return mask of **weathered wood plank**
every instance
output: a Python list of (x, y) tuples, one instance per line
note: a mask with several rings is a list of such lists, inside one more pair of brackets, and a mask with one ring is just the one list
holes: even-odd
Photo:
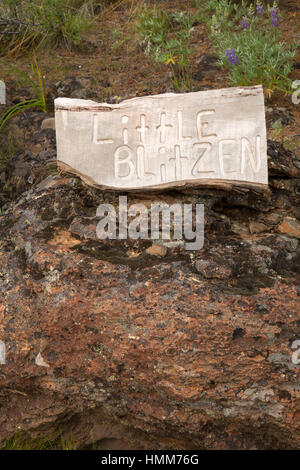
[(89, 184), (119, 190), (160, 189), (174, 187), (205, 185), (223, 187), (241, 186), (265, 189), (268, 183), (266, 131), (264, 101), (262, 86), (241, 87), (183, 94), (166, 94), (136, 98), (114, 105), (84, 100), (61, 98), (55, 99), (55, 109), (58, 161), (59, 167), (78, 175)]

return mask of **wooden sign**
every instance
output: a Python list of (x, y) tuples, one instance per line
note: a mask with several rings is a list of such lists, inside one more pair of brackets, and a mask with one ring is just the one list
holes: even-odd
[(186, 185), (207, 185), (220, 186), (233, 185), (265, 188), (268, 182), (266, 128), (263, 90), (261, 86), (213, 90), (183, 94), (165, 94), (135, 98), (114, 105), (102, 104), (87, 100), (61, 98), (55, 99), (55, 113), (57, 140), (58, 163), (59, 167), (79, 175), (89, 184), (119, 190), (148, 189), (178, 187)]

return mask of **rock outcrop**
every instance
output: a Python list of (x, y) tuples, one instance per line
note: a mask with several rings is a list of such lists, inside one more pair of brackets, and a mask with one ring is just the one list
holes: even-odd
[[(300, 163), (296, 156), (274, 142), (269, 142), (270, 189), (262, 194), (240, 188), (230, 192), (211, 188), (148, 194), (129, 194), (127, 203), (138, 202), (148, 205), (153, 201), (203, 203), (205, 207), (205, 244), (201, 251), (185, 252), (179, 244), (162, 244), (164, 249), (152, 248), (152, 241), (100, 241), (96, 235), (96, 207), (104, 201), (117, 205), (118, 194), (90, 188), (71, 175), (57, 173), (53, 170), (54, 146), (54, 130), (46, 129), (32, 136), (48, 144), (25, 158), (31, 159), (20, 186), (20, 195), (0, 219), (0, 426), (2, 443), (19, 429), (35, 436), (60, 431), (71, 434), (80, 448), (99, 441), (106, 448), (209, 449), (291, 449), (300, 447), (300, 366), (292, 346), (300, 337), (299, 223)], [(9, 174), (9, 162), (1, 177)], [(17, 157), (24, 162), (24, 154)]]

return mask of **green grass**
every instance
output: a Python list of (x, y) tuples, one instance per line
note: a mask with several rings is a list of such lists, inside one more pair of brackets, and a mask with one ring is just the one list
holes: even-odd
[(190, 38), (193, 31), (193, 25), (199, 21), (199, 14), (193, 15), (187, 12), (179, 11), (168, 13), (157, 7), (149, 7), (145, 4), (137, 17), (136, 24), (137, 35), (140, 43), (144, 49), (145, 54), (151, 57), (155, 62), (165, 64), (170, 68), (172, 75), (174, 88), (179, 89), (182, 87), (191, 88), (191, 76), (189, 62), (190, 57), (194, 49), (190, 45)]
[(25, 433), (17, 432), (11, 437), (7, 440), (2, 450), (77, 450), (72, 436), (67, 437), (60, 434), (57, 438), (48, 436), (37, 438), (33, 438)]
[(4, 60), (0, 60), (3, 63), (7, 66), (14, 72), (18, 75), (26, 82), (31, 86), (35, 93), (36, 97), (30, 100), (26, 100), (18, 103), (8, 109), (0, 118), (0, 131), (7, 122), (18, 114), (29, 109), (33, 108), (37, 108), (44, 112), (47, 112), (47, 109), (45, 95), (44, 86), (41, 69), (37, 60), (35, 56), (31, 59), (31, 67), (33, 78), (28, 74), (22, 71), (16, 66), (6, 62)]
[(1, 34), (0, 55), (11, 54), (22, 54), (27, 50), (46, 43), (56, 46), (63, 44), (69, 48), (80, 45), (84, 35), (91, 28), (94, 14), (94, 1), (73, 0), (3, 0), (0, 3), (0, 15), (1, 23), (0, 30)]

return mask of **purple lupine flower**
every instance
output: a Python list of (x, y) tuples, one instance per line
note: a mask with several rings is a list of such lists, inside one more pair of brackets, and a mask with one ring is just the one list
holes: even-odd
[(239, 61), (237, 54), (236, 56), (236, 51), (233, 49), (226, 49), (225, 54), (228, 60), (231, 65), (235, 65), (240, 62)]
[(279, 23), (277, 19), (273, 18), (271, 20), (272, 24), (274, 27), (279, 28)]
[(273, 7), (270, 9), (271, 15), (271, 21), (273, 25), (274, 26), (278, 28), (279, 28), (279, 24), (280, 20), (278, 14), (278, 8)]
[(242, 28), (245, 29), (250, 28), (250, 25), (244, 17), (243, 17), (240, 24), (241, 24)]
[(264, 9), (262, 5), (261, 4), (257, 4), (256, 7), (256, 11), (259, 16), (261, 14), (264, 13)]

